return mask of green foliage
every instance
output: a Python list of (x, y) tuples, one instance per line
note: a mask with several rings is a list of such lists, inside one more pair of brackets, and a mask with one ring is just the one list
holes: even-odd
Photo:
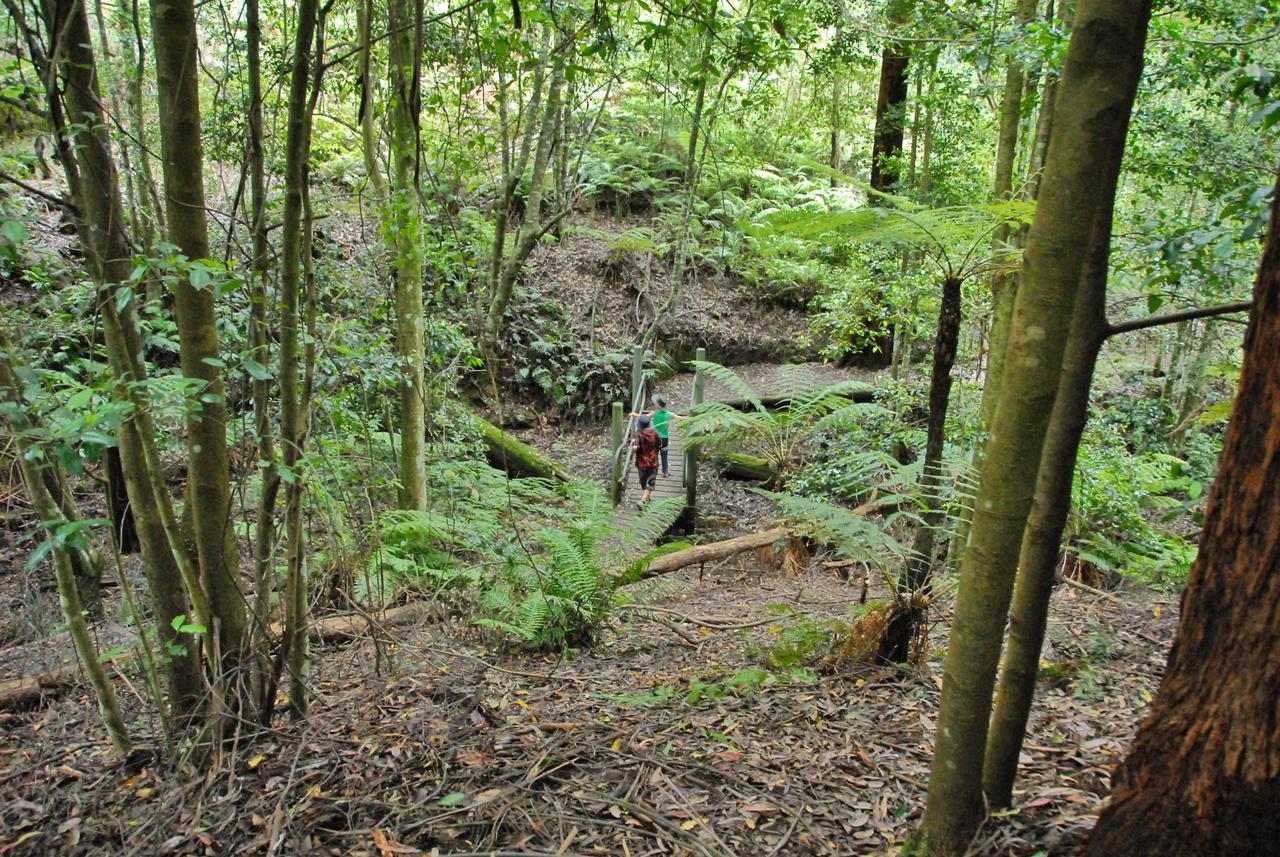
[[(790, 494), (772, 494), (792, 530), (817, 542), (833, 546), (839, 555), (885, 572), (900, 565), (909, 551), (887, 531), (897, 515), (891, 515), (884, 523), (837, 505)], [(896, 504), (900, 498), (890, 497), (881, 498), (881, 502)]]
[(677, 498), (650, 504), (622, 538), (613, 529), (614, 508), (601, 488), (580, 482), (562, 486), (546, 480), (509, 479), (496, 470), (472, 461), (435, 464), (429, 474), (433, 506), (427, 511), (391, 511), (378, 518), (376, 536), (377, 546), (356, 594), (382, 601), (408, 587), (440, 598), (469, 615), (473, 624), (532, 649), (584, 643), (620, 602), (619, 581), (639, 573), (657, 553), (650, 545), (672, 525), (683, 506)]
[(870, 388), (862, 382), (843, 381), (825, 385), (817, 385), (811, 373), (798, 366), (781, 366), (776, 371), (776, 391), (785, 403), (771, 408), (765, 406), (757, 392), (732, 370), (714, 363), (694, 361), (693, 365), (747, 404), (742, 410), (722, 403), (705, 403), (694, 408), (681, 426), (688, 444), (750, 454), (766, 460), (783, 481), (802, 461), (804, 450), (817, 433), (842, 426), (859, 418), (867, 406), (853, 401), (852, 395), (869, 393)]
[(1126, 575), (1160, 588), (1175, 588), (1185, 583), (1197, 547), (1171, 526), (1200, 514), (1198, 505), (1206, 485), (1189, 470), (1185, 461), (1161, 452), (1130, 452), (1115, 435), (1096, 427), (1087, 431), (1079, 454), (1072, 494), (1072, 508), (1064, 535), (1064, 548), (1102, 571)]
[(665, 705), (678, 701), (690, 706), (695, 706), (733, 696), (742, 697), (759, 691), (764, 688), (796, 682), (805, 683), (815, 681), (813, 672), (801, 667), (768, 671), (755, 667), (747, 667), (723, 678), (706, 675), (690, 679), (686, 684), (679, 686), (665, 684), (655, 685), (647, 692), (604, 695), (605, 699), (627, 707), (644, 707)]

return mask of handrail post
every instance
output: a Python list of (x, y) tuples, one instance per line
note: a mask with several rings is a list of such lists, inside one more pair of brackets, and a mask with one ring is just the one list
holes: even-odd
[(642, 345), (635, 345), (633, 349), (633, 359), (631, 376), (630, 403), (638, 411), (645, 403), (637, 400), (644, 381), (644, 358), (645, 350)]
[[(684, 482), (686, 493), (686, 506), (691, 516), (696, 516), (697, 496), (697, 482), (699, 458), (699, 448), (696, 444), (690, 445), (689, 438), (685, 438), (685, 455)], [(695, 371), (691, 406), (696, 406), (701, 404), (703, 400), (705, 379), (703, 371), (699, 366)], [(706, 352), (704, 348), (697, 348), (696, 353), (696, 361), (705, 362), (706, 358)]]
[(612, 502), (616, 505), (621, 502), (622, 490), (622, 479), (624, 455), (621, 449), (624, 439), (624, 405), (620, 402), (613, 402), (612, 407), (612, 416), (611, 433), (612, 445), (610, 491)]

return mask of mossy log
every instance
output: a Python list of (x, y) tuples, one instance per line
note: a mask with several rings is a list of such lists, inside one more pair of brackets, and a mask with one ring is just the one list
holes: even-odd
[(539, 452), (478, 415), (473, 415), (483, 437), (486, 448), (486, 454), (490, 464), (512, 476), (545, 478), (568, 481), (570, 477), (562, 468), (544, 458)]
[(778, 474), (772, 465), (765, 459), (747, 454), (723, 451), (713, 452), (714, 457), (721, 463), (722, 474), (729, 478), (767, 483), (776, 481)]
[(785, 527), (775, 527), (764, 531), (737, 537), (723, 541), (695, 546), (663, 555), (656, 558), (633, 580), (627, 582), (633, 582), (661, 575), (693, 565), (726, 558), (744, 552), (770, 546), (790, 535), (790, 530)]

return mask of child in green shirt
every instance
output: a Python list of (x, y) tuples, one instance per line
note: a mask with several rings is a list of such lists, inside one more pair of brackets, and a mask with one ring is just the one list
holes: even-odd
[(667, 410), (667, 404), (665, 398), (659, 396), (655, 398), (655, 408), (651, 413), (653, 429), (657, 432), (661, 440), (660, 453), (661, 468), (663, 477), (669, 477), (669, 468), (668, 455), (670, 423), (672, 419), (684, 418), (683, 416)]

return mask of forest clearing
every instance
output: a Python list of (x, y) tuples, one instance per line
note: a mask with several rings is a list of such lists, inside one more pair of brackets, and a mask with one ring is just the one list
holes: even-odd
[(607, 2), (367, 0), (0, 0), (0, 676), (0, 854), (735, 855), (1280, 855), (1280, 197), (1280, 9), (1270, 2), (1111, 0), (611, 0)]

